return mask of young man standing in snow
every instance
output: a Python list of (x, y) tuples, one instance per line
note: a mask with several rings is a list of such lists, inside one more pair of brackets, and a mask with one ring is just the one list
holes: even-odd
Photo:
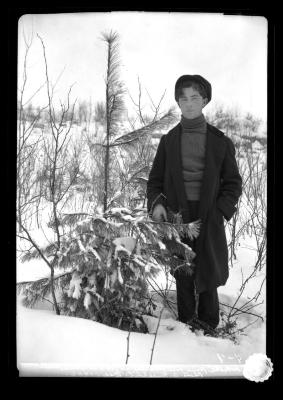
[(153, 220), (159, 222), (167, 220), (167, 210), (182, 214), (182, 223), (188, 223), (201, 218), (201, 227), (200, 234), (194, 241), (184, 240), (196, 252), (194, 275), (190, 275), (181, 269), (177, 270), (174, 275), (176, 282), (178, 314), (179, 320), (185, 323), (190, 323), (195, 316), (196, 302), (196, 294), (198, 294), (197, 318), (213, 329), (219, 324), (219, 305), (217, 287), (225, 284), (229, 276), (228, 261), (228, 251), (223, 218), (229, 221), (236, 210), (236, 205), (242, 191), (242, 181), (235, 158), (235, 149), (232, 141), (219, 130), (207, 123), (202, 110), (211, 99), (212, 89), (210, 83), (200, 75), (182, 75), (175, 84), (175, 99), (182, 113), (181, 120), (174, 128), (161, 138), (148, 180), (147, 189), (148, 211)]

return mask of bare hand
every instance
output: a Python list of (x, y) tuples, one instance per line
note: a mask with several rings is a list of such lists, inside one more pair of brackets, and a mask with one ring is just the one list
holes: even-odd
[(152, 215), (152, 219), (156, 222), (162, 222), (167, 221), (167, 214), (165, 208), (161, 204), (157, 204), (159, 205), (156, 205), (153, 211)]

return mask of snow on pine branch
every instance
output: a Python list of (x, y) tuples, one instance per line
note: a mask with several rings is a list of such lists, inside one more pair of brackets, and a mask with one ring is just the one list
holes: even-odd
[[(101, 260), (98, 249), (95, 244), (101, 245), (99, 238), (113, 240), (117, 238), (126, 237), (138, 238), (140, 244), (153, 243), (158, 245), (160, 249), (164, 249), (163, 240), (173, 240), (179, 243), (179, 239), (186, 236), (192, 239), (196, 238), (199, 234), (201, 224), (200, 220), (192, 222), (188, 224), (178, 223), (174, 224), (166, 222), (157, 223), (148, 218), (147, 213), (141, 210), (132, 211), (124, 207), (120, 208), (115, 207), (103, 214), (96, 214), (94, 215), (82, 213), (76, 214), (65, 214), (60, 221), (61, 225), (73, 227), (72, 231), (62, 236), (59, 251), (56, 243), (52, 243), (44, 248), (40, 249), (46, 257), (52, 257), (57, 252), (61, 261), (64, 257), (69, 255), (73, 252), (77, 253), (77, 248), (83, 253), (92, 253), (94, 258)], [(28, 261), (41, 256), (38, 250), (36, 249), (28, 252), (22, 257), (22, 261)], [(82, 243), (83, 234), (93, 237), (91, 242), (85, 249)]]
[[(46, 300), (46, 297), (50, 294), (51, 290), (51, 280), (49, 277), (45, 277), (34, 281), (26, 281), (17, 283), (17, 288), (18, 294), (24, 294), (23, 301), (23, 305), (27, 307), (32, 307), (40, 300)], [(73, 270), (60, 274), (55, 275), (53, 279), (54, 287), (57, 291), (61, 287), (65, 285), (72, 275)]]

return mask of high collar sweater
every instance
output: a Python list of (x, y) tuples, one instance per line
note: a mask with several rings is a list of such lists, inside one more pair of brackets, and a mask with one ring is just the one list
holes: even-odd
[(181, 121), (182, 132), (181, 139), (181, 151), (183, 175), (184, 182), (187, 198), (189, 200), (199, 201), (205, 163), (205, 152), (206, 140), (207, 124), (204, 116), (202, 113), (199, 117), (192, 119), (188, 119), (182, 116)]

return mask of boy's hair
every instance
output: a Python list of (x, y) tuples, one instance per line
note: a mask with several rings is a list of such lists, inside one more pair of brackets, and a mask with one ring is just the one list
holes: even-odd
[(177, 100), (178, 102), (180, 95), (181, 97), (183, 93), (183, 89), (192, 87), (195, 90), (204, 98), (207, 98), (207, 95), (204, 87), (200, 84), (194, 81), (190, 80), (186, 81), (182, 84), (182, 85), (178, 87), (176, 93)]
[(179, 101), (179, 97), (183, 94), (183, 89), (186, 88), (191, 87), (197, 91), (198, 91), (201, 96), (208, 99), (208, 103), (211, 99), (211, 84), (205, 79), (199, 75), (182, 75), (177, 81), (175, 85), (175, 99), (177, 103)]

